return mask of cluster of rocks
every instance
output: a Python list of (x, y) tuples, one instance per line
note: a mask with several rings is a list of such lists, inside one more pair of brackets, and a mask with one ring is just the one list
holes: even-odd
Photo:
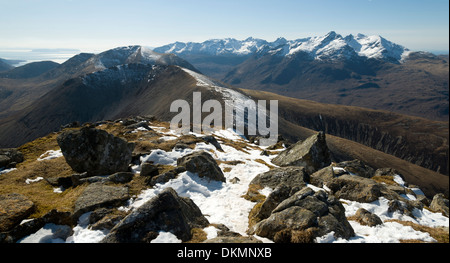
[[(56, 138), (67, 164), (78, 173), (67, 176), (45, 179), (52, 185), (67, 188), (88, 184), (75, 202), (74, 210), (70, 213), (61, 213), (57, 211), (52, 211), (46, 215), (20, 224), (25, 219), (35, 211), (35, 204), (23, 195), (15, 194), (0, 196), (0, 242), (15, 242), (27, 235), (34, 233), (46, 224), (60, 224), (72, 227), (77, 224), (79, 217), (87, 212), (91, 212), (89, 219), (89, 228), (103, 230), (111, 230), (110, 234), (101, 242), (148, 242), (157, 237), (159, 231), (172, 232), (183, 242), (192, 239), (192, 228), (203, 228), (209, 225), (208, 220), (201, 214), (200, 210), (194, 202), (188, 198), (179, 197), (173, 189), (166, 189), (157, 196), (129, 214), (121, 212), (114, 208), (124, 205), (130, 198), (128, 183), (133, 180), (135, 174), (130, 171), (134, 144), (130, 143), (103, 130), (96, 129), (94, 125), (86, 125), (77, 129), (69, 129), (64, 131)], [(151, 186), (169, 181), (177, 176), (180, 172), (188, 171), (210, 180), (225, 182), (223, 173), (214, 159), (208, 152), (199, 151), (186, 155), (178, 160), (177, 167), (170, 171), (160, 174), (158, 167), (151, 163), (142, 163), (140, 176), (148, 178), (144, 181)], [(132, 129), (140, 127), (149, 128), (146, 119), (127, 119), (119, 121), (126, 127)], [(205, 141), (212, 144), (217, 148), (221, 150), (220, 144), (213, 138), (206, 138)], [(8, 159), (13, 150), (8, 150)], [(63, 231), (69, 236), (72, 231)]]
[[(254, 234), (272, 239), (276, 242), (292, 242), (296, 243), (313, 242), (318, 237), (333, 232), (335, 237), (347, 239), (354, 236), (354, 231), (345, 216), (345, 210), (339, 200), (343, 199), (365, 203), (369, 203), (383, 197), (389, 200), (389, 212), (396, 212), (414, 217), (413, 209), (422, 209), (427, 206), (448, 216), (448, 200), (442, 195), (436, 195), (432, 202), (424, 196), (419, 196), (414, 202), (404, 198), (402, 194), (415, 194), (406, 187), (396, 184), (385, 184), (379, 183), (371, 178), (375, 176), (393, 176), (399, 174), (394, 169), (386, 168), (376, 170), (357, 160), (336, 163), (332, 162), (331, 154), (327, 147), (324, 133), (319, 133), (302, 142), (293, 145), (273, 159), (273, 163), (280, 166), (260, 175), (256, 176), (250, 184), (247, 197), (252, 198), (260, 193), (256, 190), (268, 187), (274, 190), (266, 197), (259, 199), (249, 216), (249, 234)], [(362, 224), (372, 226), (382, 224), (382, 220), (376, 215), (364, 209), (359, 209), (353, 219)], [(316, 190), (319, 188), (327, 190)]]
[(15, 168), (17, 164), (23, 162), (24, 160), (23, 154), (21, 152), (14, 148), (3, 148), (5, 149), (0, 149), (0, 169), (8, 169)]
[[(412, 211), (427, 206), (448, 216), (448, 200), (442, 195), (437, 195), (432, 201), (423, 196), (415, 201), (407, 200), (400, 195), (408, 193), (405, 186), (382, 184), (370, 178), (374, 176), (392, 176), (399, 173), (391, 169), (374, 169), (357, 160), (332, 164), (332, 155), (327, 147), (325, 134), (319, 133), (303, 141), (292, 145), (272, 160), (278, 167), (255, 177), (250, 184), (247, 198), (258, 201), (249, 216), (248, 238), (230, 231), (223, 225), (217, 227), (221, 230), (216, 238), (208, 242), (261, 242), (250, 235), (266, 237), (275, 241), (297, 243), (314, 242), (315, 238), (333, 232), (336, 238), (350, 238), (355, 234), (345, 215), (345, 209), (338, 199), (343, 199), (361, 202), (373, 202), (382, 196), (389, 200), (390, 210), (413, 216)], [(15, 242), (28, 235), (34, 233), (47, 224), (66, 225), (65, 229), (72, 229), (81, 215), (91, 211), (89, 219), (90, 229), (106, 229), (110, 232), (101, 242), (107, 243), (149, 242), (157, 237), (160, 231), (171, 232), (184, 242), (192, 239), (193, 229), (207, 227), (209, 223), (196, 204), (189, 198), (180, 197), (173, 189), (167, 188), (138, 208), (128, 213), (114, 209), (125, 204), (130, 198), (128, 183), (132, 181), (135, 175), (130, 169), (133, 159), (134, 144), (113, 135), (92, 125), (64, 131), (56, 138), (66, 161), (76, 173), (70, 176), (46, 179), (50, 184), (67, 188), (88, 184), (76, 201), (73, 212), (51, 211), (42, 217), (22, 222), (34, 212), (35, 204), (23, 195), (11, 194), (0, 196), (0, 242)], [(197, 151), (179, 158), (174, 169), (161, 173), (158, 165), (148, 162), (141, 163), (140, 176), (146, 178), (145, 183), (150, 186), (169, 181), (186, 171), (214, 181), (225, 182), (224, 174), (212, 156), (205, 151)], [(384, 223), (381, 219), (361, 208), (353, 218), (358, 222), (372, 226)], [(23, 161), (23, 156), (13, 149), (0, 150), (0, 165), (8, 158), (8, 165)], [(126, 127), (133, 129), (141, 127), (149, 130), (147, 117), (119, 120)], [(213, 136), (205, 136), (202, 140), (215, 146), (220, 151), (224, 151)], [(274, 189), (266, 198), (257, 191), (266, 187)], [(73, 233), (69, 231), (61, 231), (66, 238)]]

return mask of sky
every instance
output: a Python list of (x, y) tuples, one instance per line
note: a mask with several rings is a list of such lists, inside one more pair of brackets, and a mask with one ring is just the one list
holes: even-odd
[(449, 51), (449, 0), (275, 0), (228, 0), (224, 1), (210, 0), (0, 0), (0, 50), (11, 49), (59, 48), (76, 49), (85, 52), (98, 52), (121, 46), (138, 45), (157, 47), (177, 41), (188, 42), (201, 42), (215, 38), (228, 38), (245, 39), (251, 36), (272, 41), (280, 36), (290, 40), (312, 36), (321, 36), (333, 30), (342, 35), (362, 33), (368, 35), (379, 35), (415, 51)]

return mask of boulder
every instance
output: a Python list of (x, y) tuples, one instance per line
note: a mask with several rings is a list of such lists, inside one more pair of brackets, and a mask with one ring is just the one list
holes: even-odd
[(291, 187), (302, 187), (309, 183), (310, 178), (308, 174), (303, 167), (280, 167), (278, 168), (274, 168), (267, 172), (257, 175), (250, 183), (250, 185), (257, 185), (262, 188), (267, 187), (274, 189), (280, 185), (283, 184), (289, 185)]
[(284, 167), (287, 166), (303, 166), (309, 174), (311, 174), (319, 169), (330, 165), (331, 161), (331, 154), (327, 146), (325, 135), (323, 132), (319, 132), (319, 133), (310, 137), (302, 142), (298, 142), (279, 154), (279, 155), (271, 161), (276, 165)]
[(201, 177), (205, 177), (217, 181), (226, 182), (224, 175), (217, 163), (211, 155), (203, 151), (199, 151), (187, 155), (182, 157), (177, 160), (177, 165), (185, 167), (188, 172), (197, 173)]
[(337, 198), (345, 199), (360, 202), (366, 203), (370, 203), (377, 200), (382, 194), (382, 186), (373, 180), (366, 178), (345, 174), (341, 176), (336, 178), (331, 181), (327, 183), (327, 186)]
[(347, 172), (356, 175), (366, 178), (370, 178), (374, 176), (374, 174), (375, 170), (371, 167), (367, 165), (363, 162), (357, 159), (356, 160), (348, 161), (341, 162), (335, 165), (338, 167), (344, 168)]
[(69, 187), (73, 186), (72, 175), (68, 175), (70, 176), (62, 176), (58, 177), (46, 178), (45, 179), (49, 184), (56, 187), (60, 187), (61, 185), (64, 189), (71, 188)]
[(141, 166), (140, 176), (149, 177), (153, 177), (159, 174), (159, 171), (157, 166), (153, 164), (148, 162), (143, 162)]
[(382, 196), (389, 200), (400, 200), (404, 202), (408, 202), (405, 198), (401, 197), (396, 191), (399, 189), (394, 189), (391, 186), (379, 183), (371, 179), (349, 174), (345, 174), (338, 177), (334, 178), (326, 183), (327, 187), (330, 189), (332, 194), (338, 198), (365, 203), (370, 203), (377, 200)]
[(27, 218), (34, 211), (35, 207), (33, 202), (23, 195), (15, 193), (10, 193), (12, 194), (0, 195), (0, 232), (5, 232), (12, 229), (17, 225), (23, 220)]
[(335, 172), (333, 166), (328, 166), (326, 167), (321, 169), (311, 174), (310, 179), (310, 183), (316, 186), (321, 188), (329, 182), (330, 182), (335, 178), (343, 174), (339, 174)]
[(179, 197), (175, 191), (171, 188), (166, 188), (161, 193), (144, 204), (132, 212), (116, 225), (106, 237), (100, 242), (105, 243), (148, 243), (158, 236), (158, 232), (162, 231), (167, 232), (171, 232), (184, 242), (192, 238), (191, 230), (194, 228), (203, 228), (209, 225), (208, 221), (202, 214), (200, 210), (194, 202), (188, 198)]
[[(76, 186), (85, 183), (107, 183), (109, 182), (119, 184), (124, 184), (129, 182), (133, 179), (134, 175), (133, 173), (129, 172), (120, 172), (107, 176), (85, 176), (81, 175), (81, 176), (77, 178), (77, 175), (72, 175), (72, 182), (74, 186)], [(75, 177), (75, 182), (77, 183), (73, 183)]]
[(254, 234), (274, 240), (276, 242), (314, 242), (315, 238), (334, 231), (335, 238), (343, 238), (347, 239), (355, 235), (351, 226), (348, 222), (345, 216), (345, 210), (339, 200), (323, 191), (314, 192), (310, 187), (305, 187), (293, 195), (281, 202), (272, 212), (269, 217), (249, 228), (249, 234)]
[(249, 218), (249, 222), (251, 225), (269, 217), (274, 209), (283, 201), (289, 197), (291, 192), (292, 188), (285, 184), (280, 184), (275, 190), (270, 193), (267, 197), (261, 204), (262, 205), (257, 206), (257, 210), (253, 212)]
[(372, 213), (363, 208), (359, 208), (361, 209), (358, 209), (354, 217), (355, 217), (355, 220), (362, 225), (366, 225), (372, 227), (383, 224), (382, 220), (375, 214)]
[(15, 164), (23, 162), (24, 160), (23, 154), (21, 152), (14, 148), (3, 148), (5, 149), (0, 149), (0, 168), (14, 168)]
[(109, 175), (118, 172), (126, 172), (131, 161), (134, 144), (128, 142), (105, 131), (89, 127), (84, 127), (78, 130), (69, 130), (64, 132), (57, 137), (57, 141), (67, 162), (75, 172), (81, 173), (86, 172), (90, 175)]
[(449, 200), (445, 198), (444, 194), (436, 194), (433, 198), (432, 203), (431, 201), (430, 207), (433, 211), (440, 212), (444, 215), (448, 217), (449, 217)]
[(73, 219), (76, 220), (83, 214), (90, 211), (103, 207), (114, 207), (119, 206), (129, 199), (129, 192), (127, 187), (122, 187), (110, 186), (102, 184), (97, 182), (89, 185), (78, 198), (75, 203), (75, 207), (73, 215)]

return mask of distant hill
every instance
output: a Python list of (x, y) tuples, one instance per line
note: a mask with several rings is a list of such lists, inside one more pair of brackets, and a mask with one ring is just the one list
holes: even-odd
[(51, 61), (43, 61), (41, 62), (34, 62), (26, 64), (25, 65), (14, 68), (5, 72), (0, 73), (0, 78), (21, 79), (33, 78), (45, 73), (59, 66), (59, 64), (55, 62)]
[(0, 72), (7, 71), (14, 68), (13, 66), (6, 62), (8, 61), (5, 60), (0, 58)]

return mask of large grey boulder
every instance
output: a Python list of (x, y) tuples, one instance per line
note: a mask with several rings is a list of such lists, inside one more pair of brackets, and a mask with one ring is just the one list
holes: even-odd
[(122, 205), (129, 199), (129, 191), (127, 187), (121, 187), (104, 185), (103, 183), (98, 182), (89, 185), (75, 202), (75, 207), (73, 215), (74, 220), (76, 220), (84, 213), (92, 211), (99, 208), (106, 207), (114, 207)]
[(198, 207), (191, 199), (187, 198), (179, 197), (175, 191), (171, 188), (167, 188), (158, 195), (147, 202), (132, 212), (116, 225), (106, 237), (102, 241), (102, 243), (148, 243), (157, 237), (160, 231), (171, 232), (183, 241), (189, 241), (192, 237), (191, 232), (192, 228), (203, 228), (210, 224), (203, 215)]
[(4, 149), (0, 149), (0, 168), (13, 168), (18, 163), (20, 163), (24, 161), (24, 157), (22, 153), (16, 149), (14, 148), (2, 148)]
[(446, 197), (442, 194), (436, 194), (433, 199), (430, 205), (430, 207), (433, 211), (440, 212), (444, 215), (448, 217), (449, 217), (449, 200), (445, 198)]
[(182, 157), (177, 160), (177, 165), (180, 166), (185, 167), (188, 172), (197, 173), (201, 177), (205, 177), (215, 181), (227, 182), (222, 171), (212, 156), (206, 152), (202, 151), (198, 151), (187, 155)]
[(310, 137), (302, 142), (298, 142), (279, 154), (279, 155), (272, 160), (272, 163), (282, 167), (287, 166), (301, 166), (305, 167), (306, 171), (310, 174), (326, 166), (330, 165), (331, 161), (331, 154), (327, 146), (325, 135), (323, 132), (319, 132), (319, 133)]
[(35, 207), (34, 203), (25, 196), (20, 194), (14, 193), (10, 193), (12, 194), (0, 195), (0, 232), (5, 232), (12, 229), (12, 228), (20, 223), (24, 219), (25, 219), (34, 211)]
[(86, 172), (90, 175), (109, 175), (118, 172), (126, 172), (131, 162), (134, 144), (128, 142), (105, 131), (88, 127), (84, 127), (78, 130), (69, 130), (64, 132), (57, 137), (57, 141), (67, 162), (75, 172), (81, 173)]
[(293, 195), (281, 202), (272, 212), (270, 216), (249, 228), (249, 234), (254, 234), (274, 240), (276, 242), (314, 242), (315, 238), (334, 231), (335, 238), (343, 238), (347, 239), (354, 236), (354, 231), (345, 216), (345, 210), (339, 200), (323, 191), (315, 192), (307, 187), (305, 187)]
[(355, 217), (355, 220), (362, 225), (366, 225), (372, 227), (383, 224), (382, 220), (375, 214), (372, 213), (363, 208), (359, 208), (361, 209), (358, 209), (354, 217)]
[(274, 189), (280, 185), (283, 184), (289, 185), (291, 187), (302, 187), (309, 183), (309, 178), (310, 178), (308, 174), (303, 167), (278, 167), (280, 168), (275, 168), (268, 171), (264, 173), (258, 174), (250, 183), (250, 185), (257, 185), (262, 188), (267, 187)]

